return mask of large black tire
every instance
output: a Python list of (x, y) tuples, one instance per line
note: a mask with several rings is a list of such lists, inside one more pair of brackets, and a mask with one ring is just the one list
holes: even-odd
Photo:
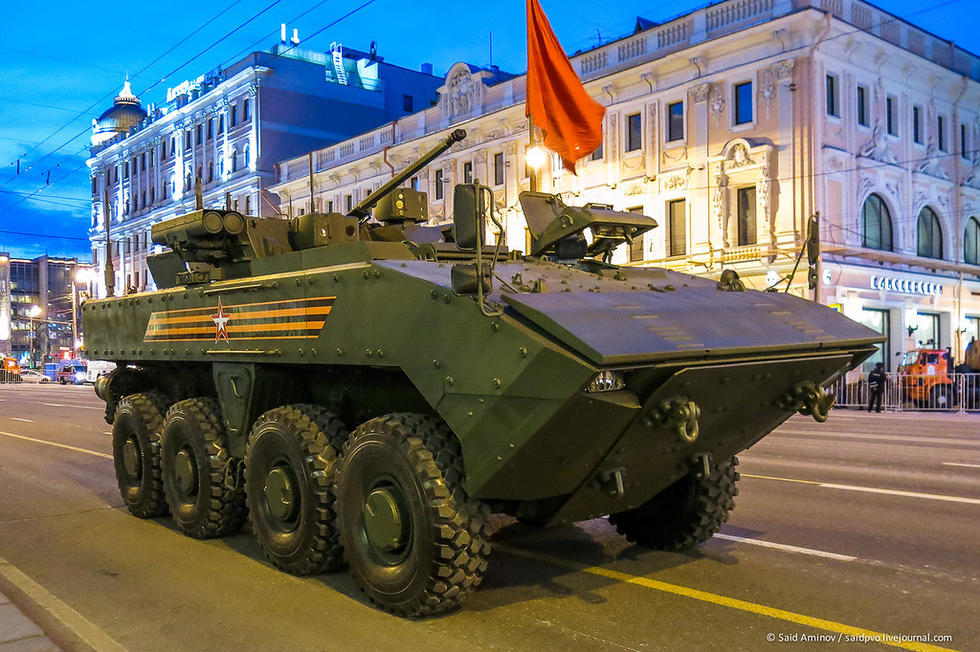
[(734, 457), (728, 461), (715, 465), (709, 476), (690, 474), (682, 478), (637, 508), (610, 516), (609, 520), (630, 542), (653, 549), (669, 551), (680, 551), (690, 549), (705, 541), (715, 534), (726, 520), (734, 506), (739, 474), (736, 470), (738, 459)]
[(165, 493), (177, 530), (188, 536), (201, 539), (230, 535), (240, 529), (246, 518), (245, 501), (238, 470), (238, 461), (229, 456), (219, 405), (211, 398), (192, 398), (175, 403), (168, 411), (164, 421), (161, 444), (161, 456)]
[(167, 513), (167, 506), (162, 482), (160, 452), (160, 434), (168, 402), (164, 395), (156, 393), (132, 394), (122, 398), (116, 407), (113, 421), (112, 434), (113, 459), (118, 486), (125, 505), (133, 515), (142, 518), (154, 518)]
[(288, 405), (270, 410), (257, 419), (252, 428), (245, 455), (245, 488), (252, 525), (258, 544), (272, 565), (292, 574), (305, 575), (334, 570), (344, 562), (336, 524), (332, 487), (338, 454), (348, 435), (346, 427), (336, 416), (321, 407), (313, 405)]
[(482, 582), (490, 548), (486, 534), (487, 506), (467, 497), (462, 487), (464, 476), (460, 446), (448, 427), (438, 418), (409, 414), (393, 414), (373, 419), (357, 428), (346, 443), (335, 483), (338, 529), (352, 576), (373, 603), (400, 616), (417, 617), (438, 613), (455, 607)]

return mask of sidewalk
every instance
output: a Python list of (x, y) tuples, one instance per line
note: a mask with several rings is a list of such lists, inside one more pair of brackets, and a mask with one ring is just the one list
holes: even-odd
[(57, 651), (61, 649), (33, 622), (0, 591), (0, 652), (40, 652)]

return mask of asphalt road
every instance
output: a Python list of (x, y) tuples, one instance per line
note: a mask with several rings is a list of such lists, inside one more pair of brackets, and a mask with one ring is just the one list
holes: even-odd
[(495, 518), (494, 550), (483, 585), (458, 612), (431, 619), (407, 622), (365, 605), (346, 573), (296, 579), (267, 565), (249, 533), (203, 542), (179, 536), (167, 519), (139, 520), (121, 507), (111, 464), (109, 431), (91, 387), (0, 385), (0, 557), (50, 594), (54, 610), (21, 602), (20, 607), (51, 627), (103, 636), (130, 650), (217, 649), (359, 650), (474, 649), (561, 650), (758, 649), (839, 645), (884, 650), (885, 644), (849, 642), (848, 636), (931, 636), (933, 646), (966, 650), (980, 648), (980, 415), (876, 414), (838, 410), (825, 425), (797, 416), (740, 457), (742, 477), (736, 510), (720, 534), (691, 554), (659, 553), (628, 545), (603, 518), (553, 530), (532, 529), (506, 517)]

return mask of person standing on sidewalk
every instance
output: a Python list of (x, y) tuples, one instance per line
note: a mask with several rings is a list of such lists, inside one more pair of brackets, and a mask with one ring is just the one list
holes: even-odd
[(885, 387), (887, 381), (885, 372), (883, 370), (883, 363), (878, 362), (868, 376), (869, 392), (869, 397), (868, 412), (871, 412), (873, 407), (876, 407), (876, 412), (882, 412), (882, 400)]

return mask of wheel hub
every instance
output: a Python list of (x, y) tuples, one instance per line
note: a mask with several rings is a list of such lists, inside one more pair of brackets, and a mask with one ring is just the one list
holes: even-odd
[(192, 452), (186, 448), (179, 450), (176, 455), (174, 465), (176, 478), (179, 489), (186, 495), (195, 495), (197, 487), (197, 470), (195, 460)]
[(290, 473), (282, 467), (278, 466), (268, 472), (264, 486), (264, 494), (266, 503), (271, 515), (281, 521), (288, 521), (294, 518), (297, 507), (295, 483)]
[(366, 498), (362, 509), (365, 532), (368, 542), (379, 551), (390, 553), (395, 552), (404, 546), (406, 525), (401, 508), (391, 489), (387, 487), (381, 487), (373, 490)]
[(123, 445), (122, 456), (123, 465), (126, 472), (131, 478), (139, 479), (141, 472), (141, 456), (139, 446), (134, 437), (130, 437)]

